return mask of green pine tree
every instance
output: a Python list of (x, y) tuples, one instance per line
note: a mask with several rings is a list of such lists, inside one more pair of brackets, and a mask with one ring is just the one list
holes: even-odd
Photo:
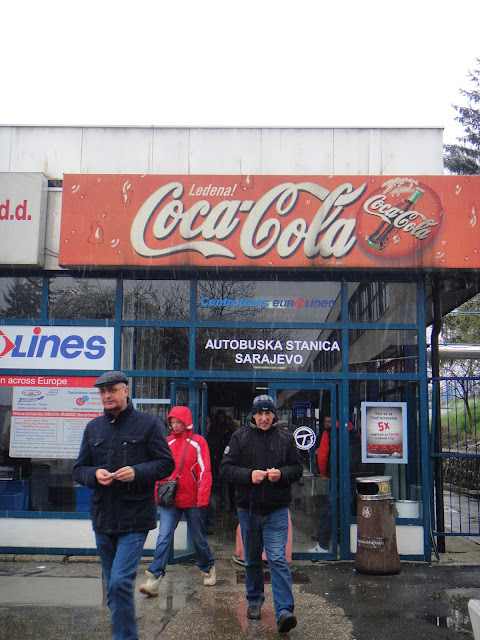
[(473, 72), (469, 71), (468, 76), (473, 87), (470, 91), (460, 88), (460, 94), (468, 99), (468, 106), (452, 105), (458, 114), (454, 119), (464, 127), (464, 135), (457, 138), (458, 144), (444, 145), (444, 165), (449, 173), (461, 175), (473, 175), (480, 174), (480, 112), (479, 108), (480, 98), (480, 58), (476, 58), (476, 67)]

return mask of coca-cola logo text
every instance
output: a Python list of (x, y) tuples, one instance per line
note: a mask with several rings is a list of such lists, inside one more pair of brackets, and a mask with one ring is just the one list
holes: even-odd
[[(355, 219), (342, 217), (343, 210), (359, 200), (367, 186), (365, 182), (355, 190), (351, 183), (343, 183), (331, 191), (321, 185), (311, 182), (292, 183), (286, 182), (273, 187), (257, 200), (224, 200), (213, 206), (209, 200), (199, 200), (186, 209), (183, 200), (184, 188), (181, 182), (171, 182), (161, 187), (148, 197), (140, 207), (131, 226), (130, 235), (131, 245), (138, 255), (148, 258), (157, 258), (188, 251), (200, 252), (205, 258), (218, 257), (236, 259), (231, 249), (221, 244), (239, 230), (239, 242), (241, 251), (247, 258), (259, 258), (267, 255), (274, 248), (280, 258), (288, 258), (295, 254), (302, 244), (305, 255), (309, 260), (317, 257), (342, 259), (356, 246)], [(302, 217), (293, 217), (296, 205), (304, 194), (313, 197), (320, 203), (310, 223)], [(183, 241), (170, 243), (175, 233), (179, 234)]]
[[(385, 195), (377, 195), (368, 199), (364, 205), (364, 211), (380, 218), (387, 223), (393, 223), (393, 228), (402, 229), (404, 233), (409, 233), (414, 237), (420, 240), (426, 239), (430, 233), (429, 227), (437, 226), (439, 223), (433, 220), (428, 219), (424, 214), (414, 210), (404, 211), (387, 203)], [(421, 219), (420, 223), (417, 219)]]

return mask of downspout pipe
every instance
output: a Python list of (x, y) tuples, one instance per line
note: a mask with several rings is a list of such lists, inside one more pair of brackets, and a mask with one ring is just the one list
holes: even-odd
[[(442, 320), (440, 292), (441, 283), (439, 275), (435, 274), (432, 279), (433, 323), (431, 338), (431, 361), (433, 386), (432, 405), (435, 409), (433, 413), (435, 417), (434, 432), (434, 453), (442, 453), (442, 442), (440, 400), (440, 364), (439, 341), (442, 325)], [(434, 464), (435, 508), (436, 519), (437, 541), (438, 553), (445, 553), (446, 549), (445, 536), (440, 534), (445, 532), (444, 511), (443, 486), (442, 457), (434, 457)]]

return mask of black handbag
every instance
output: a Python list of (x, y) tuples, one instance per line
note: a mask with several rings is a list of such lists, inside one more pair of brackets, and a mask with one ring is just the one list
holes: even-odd
[(173, 504), (175, 495), (178, 482), (177, 478), (165, 481), (159, 486), (157, 492), (157, 502), (158, 506), (165, 508), (170, 508)]
[(157, 489), (157, 505), (163, 508), (168, 508), (173, 506), (175, 496), (178, 483), (178, 479), (180, 475), (183, 465), (186, 453), (187, 448), (189, 444), (190, 440), (187, 440), (187, 443), (183, 455), (180, 467), (176, 477), (173, 479), (167, 480), (159, 485)]

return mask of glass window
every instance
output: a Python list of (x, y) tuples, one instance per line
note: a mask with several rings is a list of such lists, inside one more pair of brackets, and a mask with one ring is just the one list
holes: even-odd
[(348, 284), (348, 318), (350, 322), (361, 322), (370, 323), (378, 321), (384, 323), (417, 323), (417, 287), (416, 283), (366, 282), (352, 282)]
[[(72, 473), (74, 460), (70, 459), (39, 458), (29, 457), (10, 457), (10, 434), (12, 419), (13, 393), (14, 386), (0, 387), (0, 510), (23, 511), (48, 511), (69, 512), (80, 510), (76, 502), (76, 491)], [(52, 428), (40, 436), (36, 434), (32, 440), (26, 441), (26, 445), (31, 445), (33, 450), (38, 450), (39, 444), (39, 438), (44, 437), (51, 444), (51, 437), (59, 432)]]
[(196, 338), (196, 367), (201, 370), (218, 371), (230, 370), (235, 371), (256, 371), (269, 370), (299, 372), (329, 370), (334, 366), (331, 362), (339, 362), (341, 358), (340, 354), (341, 344), (338, 340), (338, 335), (332, 330), (321, 331), (317, 330), (281, 329), (256, 329), (252, 328), (238, 329), (205, 329), (197, 329)]
[(141, 411), (157, 416), (166, 424), (166, 419), (170, 409), (171, 378), (155, 377), (137, 377), (133, 379), (131, 395), (134, 400), (136, 408)]
[(318, 323), (338, 321), (340, 314), (340, 283), (324, 282), (235, 281), (205, 280), (198, 282), (197, 293), (197, 319), (230, 322), (273, 322)]
[(156, 327), (152, 328), (142, 327), (127, 327), (122, 329), (121, 369), (150, 370), (188, 369), (189, 339), (189, 333), (187, 328), (166, 327)]
[[(408, 464), (401, 464), (378, 462), (371, 461), (362, 463), (359, 447), (349, 448), (351, 468), (351, 473), (364, 476), (392, 476), (392, 491), (395, 499), (413, 501), (408, 505), (412, 509), (417, 508), (418, 518), (421, 513), (422, 489), (422, 476), (421, 457), (418, 453), (421, 449), (420, 417), (419, 412), (420, 403), (419, 399), (420, 395), (419, 383), (415, 381), (398, 380), (387, 385), (385, 380), (350, 381), (349, 388), (349, 393), (351, 412), (351, 419), (356, 431), (360, 432), (362, 440), (367, 435), (361, 432), (361, 402), (407, 402), (407, 438)], [(400, 512), (400, 505), (396, 505)]]
[(63, 277), (51, 277), (49, 281), (49, 292), (48, 296), (49, 304), (48, 317), (54, 319), (115, 319), (115, 303), (116, 281), (112, 279)]
[(0, 317), (5, 318), (37, 318), (41, 315), (42, 281), (42, 277), (2, 277), (0, 280)]
[[(416, 330), (366, 330), (359, 332), (354, 330), (349, 332), (349, 372), (388, 373), (402, 373), (409, 372), (418, 373), (418, 335)], [(389, 385), (389, 380), (384, 383)]]
[(190, 304), (190, 282), (177, 280), (124, 280), (123, 285), (123, 319), (128, 320), (179, 320), (189, 318)]
[[(14, 405), (14, 386), (0, 386), (0, 511), (85, 512), (89, 511), (91, 489), (75, 484), (72, 474), (74, 458), (52, 458), (20, 457), (11, 456), (12, 451), (10, 435)], [(42, 423), (41, 434), (37, 433), (23, 437), (22, 446), (27, 455), (39, 455), (43, 444), (46, 450), (51, 451), (51, 447), (66, 451), (71, 449), (72, 438), (78, 439), (79, 445), (85, 426), (91, 417), (68, 418), (69, 426), (62, 426), (62, 419), (53, 417), (38, 418)], [(131, 396), (138, 400), (137, 409), (155, 415), (165, 422), (170, 406), (170, 378), (139, 377), (133, 379)], [(43, 391), (55, 397), (56, 390), (44, 387)], [(30, 387), (21, 387), (20, 390), (30, 391)], [(18, 418), (24, 423), (25, 418)], [(23, 424), (23, 431), (28, 428)]]
[(132, 379), (132, 385), (131, 394), (136, 400), (145, 399), (169, 400), (171, 391), (172, 378), (154, 377), (149, 377), (141, 376)]

